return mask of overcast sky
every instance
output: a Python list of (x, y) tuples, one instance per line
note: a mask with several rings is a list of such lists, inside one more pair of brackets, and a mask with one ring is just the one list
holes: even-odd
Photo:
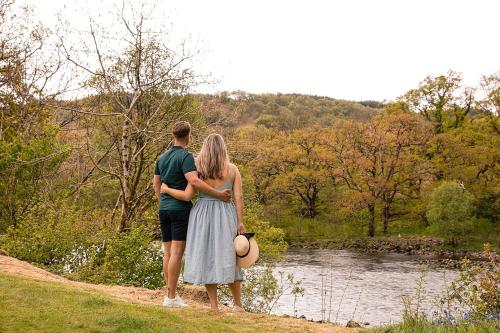
[[(246, 1), (224, 0), (187, 0), (171, 1), (159, 0), (159, 10), (168, 14), (161, 24), (173, 23), (173, 32), (182, 35), (189, 35), (203, 51), (199, 58), (199, 72), (210, 73), (220, 82), (202, 89), (207, 92), (241, 90), (256, 93), (273, 92), (314, 94), (346, 99), (393, 99), (414, 87), (427, 75), (438, 75), (452, 69), (462, 73), (466, 84), (476, 85), (481, 74), (490, 74), (500, 69), (500, 0), (393, 0), (349, 0), (339, 1), (299, 0), (295, 1), (259, 0)], [(86, 14), (81, 10), (82, 2), (70, 0), (56, 0), (46, 1), (24, 0), (36, 6), (36, 14), (47, 25), (55, 24), (56, 13), (65, 7), (73, 16), (70, 21), (82, 22)], [(101, 0), (87, 0), (88, 15), (99, 15)]]

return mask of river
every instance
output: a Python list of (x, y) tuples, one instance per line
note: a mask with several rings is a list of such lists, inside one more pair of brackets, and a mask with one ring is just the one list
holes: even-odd
[[(344, 250), (312, 249), (290, 249), (285, 258), (277, 264), (274, 275), (278, 277), (280, 271), (286, 274), (293, 273), (295, 278), (301, 280), (305, 295), (297, 298), (294, 312), (294, 297), (287, 292), (279, 299), (272, 313), (281, 315), (286, 314), (292, 316), (304, 316), (308, 319), (319, 320), (328, 320), (342, 324), (350, 320), (375, 326), (401, 321), (402, 306), (401, 299), (403, 295), (411, 295), (415, 293), (416, 282), (420, 276), (422, 267), (418, 261), (419, 257), (400, 254), (367, 254)], [(435, 298), (443, 293), (445, 284), (458, 274), (455, 270), (431, 268), (426, 271), (425, 300), (422, 306), (427, 313), (432, 312)]]

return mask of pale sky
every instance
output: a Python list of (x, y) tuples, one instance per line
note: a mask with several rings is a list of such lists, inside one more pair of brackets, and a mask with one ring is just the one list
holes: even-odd
[[(445, 74), (450, 68), (463, 74), (465, 84), (477, 85), (481, 74), (489, 74), (500, 70), (500, 1), (496, 0), (375, 0), (324, 1), (314, 0), (281, 1), (275, 0), (238, 1), (234, 0), (187, 0), (171, 1), (159, 0), (159, 11), (169, 13), (158, 24), (173, 24), (173, 32), (191, 38), (203, 51), (197, 63), (199, 72), (211, 73), (219, 83), (199, 88), (205, 92), (242, 90), (254, 93), (301, 93), (356, 100), (371, 99), (378, 100), (393, 99), (414, 87), (427, 75)], [(36, 6), (36, 13), (46, 25), (55, 24), (56, 13), (62, 9), (74, 13), (70, 20), (77, 23), (102, 11), (101, 0), (87, 0), (87, 14), (81, 10), (82, 3), (71, 0), (54, 0), (48, 1), (24, 0)]]

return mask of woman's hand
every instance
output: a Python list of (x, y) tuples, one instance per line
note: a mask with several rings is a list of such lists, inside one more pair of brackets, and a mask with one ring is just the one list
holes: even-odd
[(238, 234), (242, 234), (245, 233), (245, 228), (243, 224), (244, 223), (238, 223)]
[(161, 184), (160, 193), (167, 193), (169, 188), (167, 184), (163, 183)]

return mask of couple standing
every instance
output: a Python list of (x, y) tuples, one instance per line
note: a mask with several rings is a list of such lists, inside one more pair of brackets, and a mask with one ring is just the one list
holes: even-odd
[[(217, 294), (217, 284), (228, 284), (233, 296), (235, 309), (242, 311), (240, 283), (243, 279), (242, 270), (237, 266), (233, 238), (238, 234), (244, 233), (243, 216), (243, 197), (241, 176), (237, 167), (230, 163), (225, 143), (219, 134), (210, 134), (204, 141), (200, 152), (195, 162), (193, 155), (186, 150), (190, 140), (191, 127), (188, 122), (176, 122), (173, 127), (174, 145), (157, 159), (153, 181), (154, 192), (159, 199), (159, 215), (163, 246), (163, 270), (167, 288), (167, 294), (164, 300), (164, 307), (182, 307), (186, 305), (176, 293), (177, 282), (180, 274), (182, 255), (186, 252), (183, 278), (185, 282), (196, 284), (204, 284), (210, 299), (211, 308), (218, 311)], [(195, 190), (199, 190), (199, 198), (194, 207), (191, 202)], [(230, 201), (234, 196), (234, 204)]]

